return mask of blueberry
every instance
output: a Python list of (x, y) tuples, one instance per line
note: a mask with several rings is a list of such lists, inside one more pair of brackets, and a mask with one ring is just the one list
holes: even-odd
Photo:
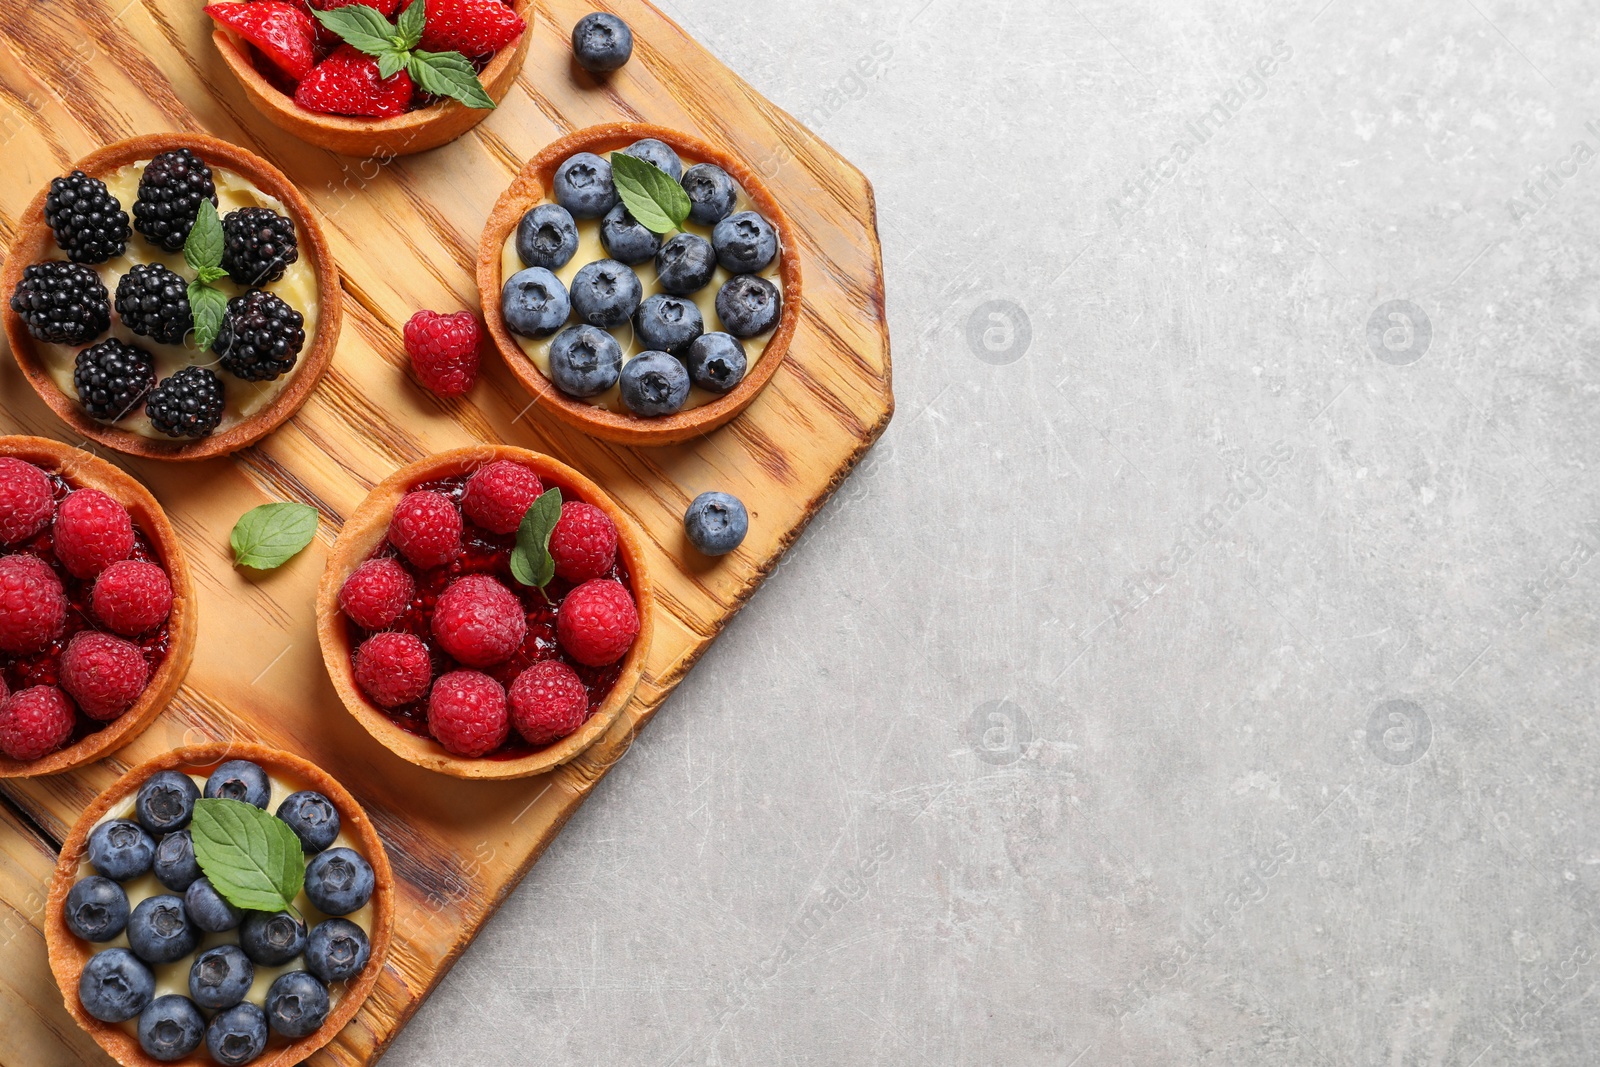
[(186, 997), (174, 993), (156, 998), (140, 1015), (137, 1026), (139, 1044), (147, 1055), (160, 1062), (168, 1062), (182, 1059), (194, 1051), (204, 1039), (206, 1022), (196, 1005)]
[(304, 953), (307, 968), (318, 978), (327, 983), (346, 981), (358, 975), (369, 961), (371, 951), (368, 936), (360, 926), (344, 918), (333, 918), (321, 922), (311, 930)]
[(163, 837), (157, 846), (153, 863), (153, 870), (156, 877), (166, 888), (178, 893), (183, 892), (202, 875), (196, 859), (191, 833), (188, 829), (169, 833)]
[(255, 911), (246, 914), (240, 932), (240, 943), (246, 955), (256, 964), (266, 966), (279, 966), (298, 956), (303, 952), (307, 934), (305, 925), (299, 918), (288, 912), (275, 913)]
[(190, 885), (185, 894), (185, 908), (192, 922), (203, 931), (214, 933), (237, 929), (243, 921), (243, 914), (218, 893), (207, 878), (202, 877)]
[(737, 186), (725, 170), (713, 164), (702, 163), (689, 167), (683, 177), (681, 183), (691, 202), (690, 220), (701, 225), (714, 226), (729, 216), (737, 204), (739, 192)]
[(765, 270), (778, 255), (778, 240), (776, 231), (768, 221), (757, 213), (746, 211), (724, 219), (715, 226), (711, 240), (721, 266), (733, 274), (750, 274)]
[(605, 329), (615, 328), (627, 322), (638, 309), (643, 297), (642, 284), (636, 273), (623, 263), (607, 259), (586, 264), (574, 277), (571, 288), (572, 307), (582, 322)]
[(614, 15), (597, 12), (584, 17), (575, 26), (572, 33), (572, 45), (575, 57), (580, 67), (594, 73), (605, 73), (617, 70), (629, 61), (633, 48), (633, 35), (625, 22)]
[(130, 906), (125, 892), (119, 884), (105, 877), (91, 875), (77, 882), (68, 893), (64, 916), (67, 925), (76, 936), (91, 942), (104, 942), (112, 940), (124, 930), (129, 919)]
[(305, 853), (317, 853), (329, 847), (338, 836), (341, 826), (340, 816), (331, 801), (323, 794), (312, 791), (299, 791), (287, 797), (277, 809), (277, 817), (289, 825), (300, 839)]
[(682, 296), (692, 295), (710, 283), (718, 266), (716, 254), (710, 242), (696, 234), (680, 233), (664, 244), (656, 256), (655, 263), (658, 280), (663, 290), (671, 294)]
[(659, 250), (661, 243), (660, 237), (636, 220), (627, 209), (626, 205), (619, 203), (602, 220), (600, 231), (602, 244), (611, 258), (628, 265), (636, 265), (653, 259)]
[(567, 289), (551, 270), (541, 267), (531, 267), (518, 272), (507, 279), (502, 291), (501, 309), (508, 328), (512, 333), (531, 338), (542, 338), (554, 333), (566, 323), (571, 311), (571, 304)]
[(189, 970), (189, 994), (198, 1005), (209, 1009), (229, 1008), (243, 1001), (249, 993), (255, 979), (255, 965), (238, 945), (224, 944), (207, 950), (198, 956)]
[(684, 520), (687, 536), (697, 550), (708, 556), (719, 556), (732, 552), (743, 542), (748, 530), (748, 513), (739, 498), (723, 492), (706, 492), (698, 496), (687, 509)]
[(675, 181), (681, 181), (684, 170), (683, 163), (674, 150), (664, 142), (653, 138), (638, 141), (623, 150), (624, 153), (652, 164), (668, 174)]
[(132, 911), (126, 930), (129, 943), (134, 953), (147, 963), (158, 964), (172, 963), (192, 953), (200, 940), (201, 932), (188, 917), (182, 899), (169, 893), (144, 898)]
[(688, 396), (690, 385), (688, 372), (677, 358), (663, 351), (647, 351), (636, 355), (624, 365), (620, 378), (621, 395), (624, 403), (634, 414), (644, 417), (657, 417), (674, 414), (681, 409)]
[(324, 851), (309, 862), (305, 876), (305, 891), (312, 904), (323, 913), (332, 916), (346, 915), (357, 910), (367, 903), (373, 893), (375, 882), (374, 871), (367, 861), (352, 849), (339, 847)]
[(265, 1010), (271, 1029), (291, 1040), (308, 1036), (320, 1028), (326, 1019), (330, 1009), (330, 1000), (327, 988), (316, 977), (304, 970), (285, 972), (274, 980), (269, 988), (265, 1001)]
[(266, 1016), (261, 1008), (250, 1002), (244, 1002), (215, 1015), (206, 1031), (205, 1040), (208, 1051), (213, 1059), (226, 1067), (241, 1067), (257, 1058), (265, 1049), (269, 1035)]
[(79, 983), (79, 997), (84, 1010), (94, 1018), (104, 1022), (120, 1023), (139, 1015), (154, 999), (155, 979), (151, 969), (127, 949), (113, 948), (94, 954), (83, 968)]
[(644, 301), (635, 316), (635, 329), (643, 348), (679, 354), (686, 351), (690, 343), (704, 332), (704, 323), (699, 307), (694, 302), (678, 297), (665, 294), (656, 294)]
[(229, 799), (248, 803), (258, 808), (265, 809), (270, 799), (271, 787), (267, 773), (257, 764), (244, 760), (232, 760), (221, 765), (209, 776), (204, 789), (204, 797), (214, 799)]
[(759, 275), (734, 275), (719, 291), (716, 302), (717, 314), (727, 332), (740, 339), (755, 337), (772, 329), (778, 324), (781, 313), (781, 294), (773, 284)]
[(551, 270), (560, 269), (570, 261), (578, 248), (579, 236), (572, 214), (559, 204), (543, 203), (525, 213), (518, 226), (516, 241), (518, 256), (525, 267), (541, 267)]
[(742, 342), (727, 333), (714, 332), (704, 334), (691, 343), (686, 354), (686, 364), (694, 385), (722, 395), (729, 392), (743, 380), (747, 367), (747, 356)]
[(194, 801), (200, 796), (200, 790), (189, 776), (169, 770), (156, 773), (139, 788), (135, 805), (135, 815), (139, 823), (151, 834), (161, 834), (187, 826), (192, 816)]
[(91, 832), (88, 843), (88, 859), (97, 872), (120, 883), (147, 873), (151, 869), (156, 843), (138, 824), (130, 820), (120, 819), (102, 823)]
[(616, 384), (622, 366), (622, 350), (616, 339), (606, 331), (588, 325), (581, 325), (566, 329), (552, 341), (549, 353), (550, 377), (559, 390), (570, 396), (584, 398), (599, 395)]
[(602, 218), (618, 201), (618, 194), (615, 188), (610, 163), (596, 154), (585, 152), (570, 157), (559, 166), (554, 177), (554, 193), (557, 203), (577, 219)]

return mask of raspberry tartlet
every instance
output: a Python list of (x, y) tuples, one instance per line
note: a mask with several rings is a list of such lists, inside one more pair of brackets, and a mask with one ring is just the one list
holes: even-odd
[[(68, 1011), (117, 1063), (131, 1067), (173, 1062), (289, 1067), (326, 1045), (360, 1009), (383, 969), (394, 928), (394, 881), (383, 843), (358, 801), (328, 773), (295, 755), (258, 745), (214, 743), (177, 749), (131, 769), (98, 797), (80, 816), (62, 847), (46, 906), (45, 931), (50, 963)], [(278, 838), (279, 864), (303, 864), (302, 885), (285, 911), (269, 912), (237, 907), (225, 897), (239, 890), (211, 877), (219, 870), (200, 838), (217, 839), (217, 826), (197, 805), (248, 806), (247, 832)]]
[[(653, 596), (639, 537), (630, 518), (591, 479), (547, 456), (508, 446), (481, 445), (447, 452), (407, 466), (376, 486), (346, 523), (331, 552), (317, 598), (318, 627), (326, 667), (348, 710), (386, 747), (421, 767), (465, 778), (492, 779), (527, 777), (571, 761), (607, 732), (631, 698), (640, 680), (653, 626)], [(518, 564), (520, 527), (553, 500), (559, 489), (560, 511), (552, 509), (545, 585), (527, 585)]]
[[(802, 312), (800, 250), (786, 214), (755, 170), (734, 153), (677, 130), (637, 123), (612, 123), (576, 131), (552, 143), (532, 158), (497, 203), (481, 238), (477, 276), (485, 323), (506, 364), (545, 412), (596, 437), (636, 445), (668, 445), (706, 434), (740, 414), (770, 381), (787, 352)], [(613, 178), (614, 152), (651, 165), (647, 176), (679, 187), (691, 214), (666, 232), (648, 230), (627, 208)]]
[(195, 601), (189, 571), (172, 526), (150, 492), (122, 471), (86, 452), (38, 437), (0, 436), (0, 778), (40, 776), (72, 769), (102, 758), (137, 737), (175, 694), (192, 660), (197, 631)]
[[(0, 281), (5, 331), (20, 369), (47, 405), (79, 434), (119, 451), (152, 459), (198, 460), (234, 452), (264, 437), (299, 410), (332, 358), (342, 322), (342, 289), (328, 245), (307, 201), (281, 171), (248, 151), (200, 134), (169, 133), (133, 138), (94, 152), (44, 189), (24, 214)], [(198, 229), (211, 235), (209, 263), (198, 266), (196, 243), (187, 240)]]

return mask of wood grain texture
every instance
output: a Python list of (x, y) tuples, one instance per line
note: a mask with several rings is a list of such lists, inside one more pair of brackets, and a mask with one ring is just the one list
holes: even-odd
[[(296, 141), (256, 113), (210, 44), (210, 27), (196, 0), (58, 0), (0, 6), (0, 241), (10, 242), (22, 211), (50, 175), (103, 143), (154, 130), (202, 130), (258, 152), (290, 174), (322, 217), (347, 296), (345, 328), (331, 368), (299, 414), (269, 438), (228, 458), (184, 465), (116, 458), (163, 501), (189, 553), (203, 625), (188, 683), (143, 737), (100, 766), (5, 787), (14, 812), (0, 812), (0, 926), (0, 1001), (0, 1064), (105, 1063), (67, 1015), (45, 964), (39, 913), (56, 843), (89, 800), (131, 765), (169, 748), (213, 739), (255, 741), (296, 751), (336, 773), (366, 806), (386, 841), (397, 877), (397, 938), (373, 995), (353, 1022), (309, 1063), (352, 1065), (372, 1062), (499, 904), (888, 423), (894, 405), (872, 190), (861, 174), (753, 91), (644, 0), (541, 0), (522, 74), (500, 110), (450, 147), (403, 159), (338, 157)], [(398, 329), (416, 308), (476, 308), (473, 268), (479, 234), (498, 197), (525, 161), (556, 136), (587, 125), (626, 119), (682, 129), (736, 150), (785, 204), (806, 260), (806, 310), (781, 370), (744, 415), (707, 438), (641, 451), (594, 440), (545, 418), (492, 354), (480, 385), (464, 400), (436, 400), (409, 380)], [(557, 456), (606, 487), (644, 532), (659, 603), (655, 640), (635, 701), (607, 736), (577, 760), (541, 777), (509, 782), (456, 781), (407, 763), (375, 742), (342, 707), (322, 665), (312, 609), (329, 544), (368, 489), (405, 462), (477, 441), (504, 442)], [(281, 498), (312, 504), (324, 518), (317, 543), (278, 572), (250, 577), (231, 569), (226, 534), (245, 509)], [(737, 493), (751, 508), (752, 532), (738, 553), (715, 563), (685, 545), (680, 516), (692, 497), (711, 487)], [(569, 27), (597, 5), (618, 13), (634, 27), (638, 46), (628, 67), (600, 83), (571, 65)], [(0, 368), (0, 431), (69, 437), (7, 359)]]

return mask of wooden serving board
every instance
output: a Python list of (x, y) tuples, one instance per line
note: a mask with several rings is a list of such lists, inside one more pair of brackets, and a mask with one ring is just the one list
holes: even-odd
[[(338, 158), (283, 135), (252, 110), (212, 49), (200, 0), (55, 0), (0, 6), (0, 233), (8, 245), (20, 212), (43, 183), (102, 143), (161, 129), (201, 130), (253, 149), (285, 169), (322, 213), (347, 292), (345, 331), (330, 372), (299, 415), (267, 440), (231, 458), (197, 465), (127, 462), (168, 509), (195, 569), (202, 631), (194, 664), (180, 695), (144, 736), (110, 760), (77, 773), (6, 785), (0, 814), (0, 1064), (33, 1066), (105, 1061), (65, 1012), (46, 963), (40, 916), (57, 843), (89, 799), (133, 763), (182, 743), (233, 737), (299, 752), (336, 774), (368, 807), (386, 840), (399, 881), (398, 937), (376, 992), (353, 1022), (311, 1063), (370, 1064), (587, 795), (886, 426), (892, 411), (889, 349), (872, 189), (862, 175), (724, 67), (644, 0), (606, 0), (636, 31), (634, 61), (603, 85), (571, 67), (568, 33), (593, 0), (541, 1), (525, 70), (501, 110), (461, 141), (430, 153), (391, 161)], [(540, 778), (504, 783), (462, 782), (410, 766), (374, 742), (343, 709), (326, 677), (314, 632), (313, 597), (331, 539), (369, 487), (406, 461), (476, 440), (508, 442), (556, 455), (607, 486), (644, 528), (662, 609), (643, 685), (618, 727), (580, 760)], [(789, 209), (804, 255), (806, 308), (790, 355), (770, 386), (739, 420), (694, 444), (650, 451), (609, 446), (543, 420), (493, 355), (478, 388), (464, 401), (437, 401), (408, 379), (399, 328), (417, 308), (476, 308), (472, 270), (481, 225), (521, 163), (558, 134), (613, 119), (650, 121), (684, 129), (741, 151)], [(233, 523), (249, 507), (284, 498), (316, 505), (324, 519), (317, 543), (279, 571), (255, 577), (233, 570), (226, 542)], [(738, 554), (713, 564), (686, 551), (680, 516), (693, 495), (713, 487), (737, 493), (751, 508), (752, 532)], [(0, 432), (68, 436), (7, 359), (0, 368)]]

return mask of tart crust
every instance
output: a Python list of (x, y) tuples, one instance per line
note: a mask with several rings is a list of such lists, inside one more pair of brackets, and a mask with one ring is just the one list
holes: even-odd
[[(87, 850), (88, 834), (103, 816), (135, 793), (148, 777), (165, 769), (204, 774), (229, 759), (250, 759), (270, 773), (278, 769), (299, 779), (334, 802), (343, 828), (354, 834), (375, 874), (373, 928), (367, 931), (371, 949), (370, 960), (360, 976), (350, 983), (336, 1008), (314, 1034), (264, 1054), (251, 1067), (290, 1067), (326, 1045), (351, 1019), (372, 990), (384, 966), (393, 931), (395, 902), (394, 877), (381, 839), (369, 817), (349, 791), (320, 768), (296, 755), (261, 745), (217, 742), (175, 749), (132, 768), (96, 798), (79, 817), (61, 849), (46, 908), (45, 931), (49, 961), (69, 1013), (116, 1062), (126, 1067), (160, 1067), (121, 1025), (98, 1021), (83, 1010), (77, 992), (82, 971), (95, 949), (77, 938), (65, 923), (65, 904)], [(202, 1047), (176, 1063), (192, 1066), (213, 1063)]]
[[(327, 115), (304, 109), (258, 71), (252, 61), (248, 44), (231, 30), (219, 25), (213, 32), (212, 38), (225, 64), (237, 78), (251, 103), (274, 125), (304, 141), (340, 154), (385, 160), (433, 149), (458, 139), (493, 113), (489, 110), (471, 108), (449, 99), (395, 118), (376, 119)], [(528, 52), (535, 21), (534, 0), (511, 0), (510, 5), (527, 25), (518, 42), (494, 55), (479, 77), (490, 98), (499, 105), (517, 78)]]
[[(430, 770), (468, 779), (510, 779), (527, 777), (548, 771), (577, 757), (607, 732), (630, 701), (641, 678), (654, 624), (653, 588), (645, 567), (642, 539), (630, 517), (596, 483), (570, 467), (540, 453), (510, 446), (477, 445), (440, 453), (404, 467), (374, 487), (345, 524), (332, 549), (319, 588), (317, 603), (318, 632), (326, 668), (348, 711), (379, 741), (400, 757)], [(527, 465), (543, 478), (576, 491), (581, 499), (599, 507), (614, 521), (640, 620), (640, 631), (607, 698), (575, 733), (539, 751), (514, 759), (479, 759), (453, 756), (434, 740), (406, 731), (364, 696), (354, 681), (350, 632), (338, 604), (338, 594), (347, 577), (383, 543), (394, 511), (401, 498), (419, 483), (466, 474), (499, 459)]]
[(75, 399), (60, 390), (42, 367), (34, 340), (8, 302), (27, 266), (48, 258), (54, 247), (53, 235), (43, 215), (48, 183), (25, 211), (0, 279), (4, 330), (21, 371), (44, 402), (78, 434), (126, 454), (160, 460), (201, 460), (232, 453), (260, 440), (299, 410), (321, 377), (334, 353), (342, 321), (342, 293), (339, 274), (325, 237), (308, 201), (280, 170), (249, 151), (205, 135), (193, 133), (164, 133), (137, 137), (106, 146), (71, 166), (101, 179), (123, 167), (177, 148), (189, 147), (206, 163), (235, 171), (284, 204), (305, 236), (301, 250), (315, 270), (320, 308), (316, 332), (301, 355), (290, 382), (266, 407), (227, 431), (193, 441), (157, 441), (90, 418)]
[(135, 705), (102, 729), (58, 751), (33, 761), (16, 761), (0, 755), (0, 778), (24, 778), (60, 773), (96, 761), (135, 739), (175, 695), (192, 661), (197, 635), (197, 601), (191, 576), (176, 533), (161, 506), (144, 486), (120, 469), (89, 453), (52, 440), (25, 436), (0, 436), (0, 455), (19, 458), (58, 475), (75, 487), (97, 488), (127, 507), (136, 527), (146, 536), (166, 569), (173, 591), (173, 604), (168, 623), (170, 642), (168, 652)]
[[(716, 429), (739, 415), (770, 381), (787, 352), (803, 310), (799, 242), (785, 212), (755, 170), (738, 157), (697, 137), (661, 126), (624, 122), (585, 127), (553, 142), (531, 159), (498, 200), (481, 239), (477, 272), (482, 308), (488, 330), (508, 367), (540, 408), (567, 424), (599, 438), (632, 445), (658, 446), (680, 443)], [(755, 208), (773, 224), (780, 236), (783, 309), (778, 327), (746, 378), (728, 394), (705, 405), (660, 418), (645, 418), (617, 412), (565, 396), (530, 361), (508, 329), (500, 310), (502, 248), (526, 211), (541, 202), (553, 200), (553, 177), (560, 164), (575, 153), (587, 151), (603, 155), (645, 138), (661, 139), (690, 164), (704, 162), (720, 166), (743, 188)]]

